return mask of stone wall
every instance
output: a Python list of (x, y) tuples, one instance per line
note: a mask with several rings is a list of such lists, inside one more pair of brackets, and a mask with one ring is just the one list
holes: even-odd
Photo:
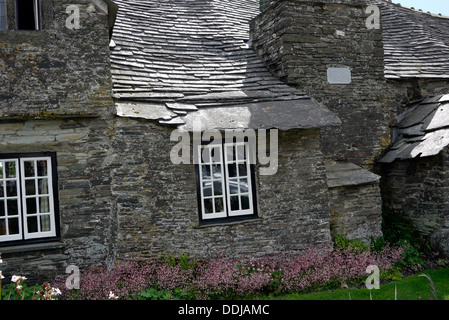
[(409, 160), (404, 160), (396, 161), (391, 164), (383, 164), (380, 166), (383, 177), (382, 187), (383, 206), (384, 214), (399, 218), (401, 217), (410, 222), (415, 230), (433, 245), (447, 256), (449, 256), (449, 190), (447, 184), (449, 177), (449, 153), (446, 148), (443, 152), (436, 156)]
[[(50, 280), (55, 274), (63, 275), (67, 266), (72, 264), (81, 268), (98, 262), (105, 263), (111, 259), (112, 247), (110, 230), (113, 225), (114, 204), (111, 197), (110, 154), (110, 138), (113, 131), (113, 106), (108, 45), (108, 27), (107, 16), (87, 0), (71, 1), (42, 1), (42, 30), (36, 31), (15, 30), (14, 1), (8, 0), (8, 29), (0, 32), (0, 153), (55, 152), (57, 162), (57, 176), (59, 184), (60, 241), (9, 246), (0, 243), (3, 261), (1, 268), (6, 277), (16, 274), (22, 274), (29, 278), (31, 283), (38, 279)], [(66, 6), (76, 4), (80, 10), (80, 29), (69, 30), (64, 23), (69, 16), (66, 12)]]
[[(14, 0), (8, 13), (9, 30), (0, 31), (0, 118), (40, 117), (78, 114), (83, 115), (102, 114), (111, 109), (111, 91), (109, 53), (108, 47), (109, 39), (107, 16), (87, 0), (65, 1), (58, 1), (42, 1), (42, 30), (37, 31), (15, 30), (14, 11)], [(69, 18), (66, 8), (70, 5), (78, 5), (80, 14), (80, 29), (67, 29), (65, 20)]]
[(117, 228), (116, 253), (118, 258), (138, 256), (153, 256), (160, 257), (163, 253), (178, 254), (187, 252), (193, 256), (206, 257), (215, 253), (222, 253), (234, 256), (250, 256), (292, 251), (300, 251), (312, 246), (325, 247), (330, 245), (329, 216), (328, 199), (325, 172), (322, 155), (319, 149), (319, 130), (315, 130), (279, 132), (279, 171), (273, 176), (257, 176), (258, 219), (239, 222), (200, 226), (199, 221), (195, 169), (193, 164), (173, 165), (170, 160), (170, 150), (175, 144), (169, 140), (171, 129), (145, 120), (122, 119), (117, 119), (116, 134), (113, 141), (114, 154), (118, 155), (113, 164), (113, 194), (117, 201)]
[[(323, 151), (327, 157), (337, 160), (346, 160), (367, 167), (371, 167), (375, 159), (390, 142), (391, 132), (389, 125), (394, 121), (397, 110), (407, 98), (407, 86), (387, 84), (384, 73), (382, 34), (380, 29), (367, 29), (366, 22), (368, 16), (365, 12), (367, 6), (364, 1), (345, 1), (341, 0), (323, 1), (270, 1), (271, 5), (252, 21), (251, 31), (253, 47), (266, 62), (271, 71), (285, 82), (310, 95), (327, 106), (332, 111), (336, 113), (342, 121), (342, 126), (338, 128), (325, 128), (323, 136)], [(331, 84), (328, 80), (328, 72), (330, 68), (345, 68), (351, 72), (351, 82), (346, 84)]]

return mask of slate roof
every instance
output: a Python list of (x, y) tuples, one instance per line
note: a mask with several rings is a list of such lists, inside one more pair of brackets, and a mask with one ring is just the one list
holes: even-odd
[(248, 44), (250, 20), (259, 13), (259, 0), (115, 0), (119, 7), (112, 39), (111, 54), (113, 89), (118, 116), (145, 118), (190, 129), (195, 120), (215, 121), (215, 127), (238, 128), (264, 128), (277, 127), (283, 129), (320, 127), (340, 124), (340, 120), (324, 106), (302, 93), (284, 84), (269, 72), (262, 61)]
[(449, 78), (449, 17), (442, 16), (437, 13), (430, 13), (403, 7), (385, 0), (374, 1), (381, 6), (381, 17), (383, 36), (385, 59), (385, 77), (389, 79), (414, 78)]
[(432, 156), (440, 153), (443, 149), (449, 145), (449, 94), (427, 98), (422, 101), (416, 102), (410, 106), (405, 113), (399, 116), (398, 120), (397, 135), (396, 142), (390, 147), (388, 152), (378, 161), (382, 163), (390, 163), (398, 159), (400, 160)]

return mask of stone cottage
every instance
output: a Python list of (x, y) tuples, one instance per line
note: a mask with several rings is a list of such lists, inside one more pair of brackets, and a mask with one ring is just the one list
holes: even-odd
[[(144, 1), (79, 0), (68, 2), (54, 0), (0, 1), (0, 177), (0, 250), (3, 256), (3, 274), (19, 273), (44, 280), (64, 273), (68, 264), (81, 268), (97, 263), (111, 264), (115, 259), (185, 253), (204, 258), (214, 253), (242, 256), (301, 251), (312, 246), (328, 248), (337, 232), (363, 241), (381, 235), (381, 207), (380, 176), (373, 173), (376, 161), (392, 141), (397, 116), (416, 95), (448, 83), (435, 78), (407, 78), (397, 53), (403, 49), (404, 40), (398, 42), (393, 17), (400, 16), (407, 31), (409, 16), (419, 15), (424, 21), (444, 18), (416, 12), (382, 1), (378, 3), (382, 28), (368, 27), (370, 1), (261, 1), (250, 0)], [(433, 63), (421, 66), (420, 74), (433, 67)]]

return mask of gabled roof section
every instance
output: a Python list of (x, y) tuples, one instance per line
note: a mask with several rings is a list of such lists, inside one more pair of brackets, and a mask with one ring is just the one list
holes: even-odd
[(444, 78), (449, 79), (449, 17), (442, 16), (437, 13), (428, 13), (410, 8), (406, 8), (386, 0), (378, 0), (373, 2), (381, 6), (383, 37), (385, 56), (385, 76), (389, 79), (414, 78)]
[[(249, 46), (249, 21), (259, 13), (259, 0), (115, 0), (119, 8), (112, 39), (111, 55), (113, 84), (113, 93), (116, 100), (117, 114), (124, 117), (136, 117), (157, 120), (161, 123), (178, 126), (191, 124), (194, 120), (206, 120), (203, 116), (212, 117), (215, 109), (221, 117), (231, 116), (237, 105), (245, 116), (241, 120), (220, 122), (230, 128), (241, 128), (260, 125), (266, 127), (279, 126), (279, 118), (270, 123), (269, 119), (289, 111), (289, 123), (283, 128), (298, 127), (319, 127), (340, 124), (340, 120), (325, 107), (306, 95), (286, 85), (272, 75), (261, 60)], [(291, 110), (306, 111), (300, 114), (317, 117), (315, 119), (301, 118)], [(254, 117), (256, 113), (263, 114), (265, 118), (255, 121)]]
[(422, 101), (416, 102), (409, 107), (407, 111), (398, 117), (398, 124), (397, 131), (398, 139), (390, 148), (386, 154), (381, 158), (379, 162), (384, 163), (389, 163), (398, 160), (432, 156), (436, 155), (449, 145), (449, 94), (426, 98)]

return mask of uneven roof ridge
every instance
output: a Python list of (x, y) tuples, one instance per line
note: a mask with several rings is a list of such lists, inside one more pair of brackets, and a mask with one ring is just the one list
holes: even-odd
[[(250, 20), (259, 13), (259, 1), (253, 0), (115, 0), (119, 7), (112, 40), (114, 44), (111, 48), (113, 91), (119, 116), (143, 117), (156, 120), (165, 124), (182, 125), (187, 114), (196, 113), (195, 109), (214, 108), (229, 108), (234, 106), (251, 107), (252, 116), (268, 103), (273, 105), (263, 113), (268, 117), (267, 110), (278, 108), (276, 115), (285, 108), (316, 108), (314, 122), (307, 119), (295, 119), (302, 125), (309, 123), (316, 127), (341, 124), (339, 119), (323, 106), (304, 94), (283, 83), (270, 73), (261, 59), (248, 44)], [(176, 103), (191, 106), (183, 110), (172, 108)], [(249, 123), (247, 122), (234, 124), (239, 127)], [(145, 106), (151, 110), (144, 111)], [(281, 103), (288, 101), (295, 103)]]

